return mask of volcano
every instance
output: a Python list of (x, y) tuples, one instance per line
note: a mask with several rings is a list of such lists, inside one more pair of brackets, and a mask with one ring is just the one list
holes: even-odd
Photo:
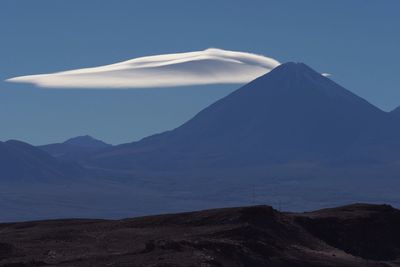
[(399, 158), (400, 148), (399, 127), (388, 113), (381, 110), (302, 63), (291, 62), (280, 65), (270, 72), (256, 79), (198, 113), (195, 117), (176, 129), (145, 138), (140, 141), (116, 146), (96, 154), (89, 159), (85, 164), (108, 169), (131, 170), (173, 170), (197, 168), (223, 168), (274, 165), (284, 163), (306, 163), (359, 162), (369, 163), (395, 160)]

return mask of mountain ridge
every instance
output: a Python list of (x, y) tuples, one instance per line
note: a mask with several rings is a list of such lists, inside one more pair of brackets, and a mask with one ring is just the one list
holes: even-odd
[(2, 182), (7, 181), (11, 182), (26, 181), (51, 181), (53, 182), (61, 179), (72, 178), (78, 178), (83, 176), (85, 172), (79, 165), (60, 162), (55, 158), (44, 151), (29, 144), (21, 141), (14, 140), (10, 140), (5, 142), (0, 142), (0, 167), (1, 171), (0, 180)]

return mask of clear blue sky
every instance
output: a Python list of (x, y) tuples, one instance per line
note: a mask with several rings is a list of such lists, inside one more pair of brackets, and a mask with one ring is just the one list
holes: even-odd
[(81, 134), (90, 134), (111, 143), (134, 141), (147, 135), (176, 127), (209, 104), (235, 89), (237, 85), (217, 86), (199, 86), (187, 88), (103, 91), (97, 90), (45, 90), (28, 85), (4, 83), (4, 79), (15, 76), (51, 72), (107, 64), (145, 55), (201, 50), (211, 47), (257, 53), (272, 57), (282, 62), (291, 61), (302, 61), (321, 72), (333, 73), (332, 79), (384, 110), (390, 110), (400, 105), (400, 78), (398, 65), (400, 61), (400, 1), (345, 0), (339, 1), (266, 1), (217, 1), (161, 0), (157, 1), (45, 0), (37, 1), (1, 0), (0, 8), (0, 140), (19, 139), (35, 144), (55, 142)]

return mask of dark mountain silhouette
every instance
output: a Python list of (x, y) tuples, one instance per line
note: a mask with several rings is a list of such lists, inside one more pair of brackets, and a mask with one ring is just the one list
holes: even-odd
[(23, 142), (14, 140), (11, 140), (6, 142), (0, 142), (0, 181), (16, 182), (23, 181), (32, 181), (36, 180), (43, 181), (55, 181), (62, 178), (77, 178), (82, 176), (85, 172), (81, 167), (76, 164), (63, 163), (40, 149)]
[(237, 266), (254, 267), (261, 266), (288, 267), (365, 267), (398, 266), (400, 258), (400, 211), (386, 205), (355, 204), (341, 207), (304, 213), (289, 213), (279, 212), (268, 206), (257, 206), (208, 210), (186, 213), (162, 215), (120, 220), (80, 220), (76, 219), (0, 224), (0, 266), (178, 266), (220, 266), (233, 267)]
[(302, 63), (287, 63), (260, 77), (203, 110), (188, 122), (173, 130), (145, 138), (141, 141), (112, 147), (94, 155), (87, 161), (89, 165), (112, 169), (137, 170), (171, 170), (197, 168), (223, 168), (270, 165), (284, 163), (344, 163), (355, 162), (360, 163), (385, 162), (400, 158), (400, 131), (399, 124), (394, 122), (389, 115)]
[(98, 140), (88, 135), (83, 136), (79, 136), (74, 138), (69, 139), (62, 143), (58, 143), (39, 146), (39, 148), (45, 151), (53, 156), (62, 160), (69, 161), (78, 161), (92, 153), (103, 149), (112, 146), (100, 140)]
[(88, 135), (84, 135), (86, 136), (79, 136), (74, 138), (68, 139), (68, 140), (64, 142), (64, 144), (73, 145), (82, 147), (86, 147), (91, 148), (100, 149), (111, 146), (111, 145), (108, 144), (100, 140), (98, 140)]

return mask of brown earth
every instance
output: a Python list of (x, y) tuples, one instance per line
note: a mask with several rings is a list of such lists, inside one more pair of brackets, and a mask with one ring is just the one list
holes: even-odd
[(354, 204), (348, 206), (305, 213), (285, 213), (279, 212), (268, 206), (259, 206), (219, 209), (177, 214), (153, 216), (119, 220), (90, 220), (74, 219), (0, 224), (0, 266), (138, 266), (168, 267), (177, 266), (227, 266), (231, 267), (240, 266), (306, 267), (329, 266), (367, 267), (371, 266), (400, 266), (400, 211), (387, 205)]

